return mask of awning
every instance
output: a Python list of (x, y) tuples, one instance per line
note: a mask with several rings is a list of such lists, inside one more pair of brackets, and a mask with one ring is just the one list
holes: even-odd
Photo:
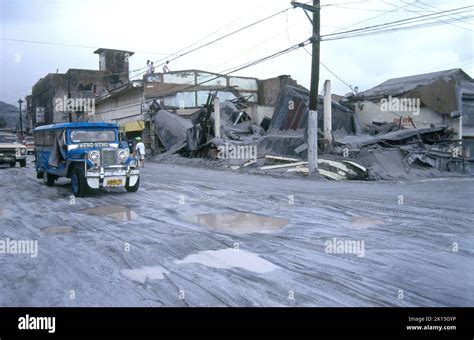
[(124, 133), (130, 132), (143, 131), (145, 126), (144, 121), (137, 121), (135, 122), (131, 122), (122, 124), (120, 127), (121, 131), (126, 132)]

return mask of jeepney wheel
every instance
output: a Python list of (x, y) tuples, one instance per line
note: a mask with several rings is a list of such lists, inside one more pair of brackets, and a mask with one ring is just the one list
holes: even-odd
[(129, 183), (129, 178), (127, 178), (125, 188), (127, 192), (137, 192), (139, 188), (140, 182), (140, 178), (139, 178), (134, 186), (130, 186)]
[(27, 163), (26, 158), (25, 160), (21, 160), (19, 161), (20, 167), (26, 167)]
[(74, 196), (79, 197), (84, 197), (87, 191), (87, 185), (85, 177), (84, 171), (81, 167), (77, 167), (73, 169), (71, 176), (71, 189)]
[(43, 171), (43, 182), (46, 186), (50, 187), (54, 185), (54, 179), (53, 175), (49, 174), (45, 171)]
[(38, 179), (42, 179), (43, 177), (43, 172), (41, 171), (37, 171), (36, 174), (36, 178)]

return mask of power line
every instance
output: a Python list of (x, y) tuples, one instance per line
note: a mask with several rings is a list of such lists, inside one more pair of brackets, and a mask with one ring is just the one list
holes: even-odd
[[(461, 26), (455, 24), (450, 22), (447, 22), (441, 19), (439, 19), (439, 21), (447, 23), (455, 27), (466, 30), (472, 32), (472, 30), (468, 28)], [(414, 4), (411, 4), (409, 5), (420, 9), (425, 9), (422, 7), (418, 6)], [(422, 13), (419, 11), (415, 11), (407, 9), (406, 10), (413, 13)], [(459, 19), (450, 14), (450, 15), (447, 16), (451, 18)], [(392, 4), (385, 1), (383, 2), (389, 5), (394, 6), (396, 6)], [(439, 11), (441, 9), (435, 8), (437, 7), (429, 6), (436, 9)], [(403, 0), (401, 1), (404, 3), (405, 3)], [(422, 4), (421, 2), (418, 3)]]
[[(397, 9), (403, 9), (409, 6), (408, 3), (407, 5), (401, 6), (400, 6), (396, 9), (380, 14), (373, 16), (358, 22), (352, 24), (342, 28), (340, 28), (331, 33), (334, 33), (339, 32), (346, 29), (366, 22), (371, 21), (377, 18), (393, 13), (397, 11)], [(419, 0), (415, 0), (415, 2), (417, 1)]]
[[(366, 35), (369, 31), (370, 33), (379, 32), (386, 32), (403, 29), (409, 29), (415, 27), (420, 27), (424, 25), (432, 27), (433, 23), (426, 23), (418, 25), (406, 26), (402, 25), (417, 23), (429, 20), (437, 19), (444, 16), (448, 15), (448, 13), (457, 12), (456, 14), (463, 14), (465, 11), (465, 9), (474, 7), (474, 6), (467, 6), (463, 7), (431, 14), (423, 15), (381, 24), (355, 29), (347, 31), (327, 34), (320, 37), (324, 40), (333, 40), (355, 36)], [(470, 16), (466, 16), (461, 19), (466, 20), (470, 19)]]
[[(240, 28), (224, 35), (211, 41), (190, 50), (183, 53), (180, 53), (185, 49), (182, 49), (170, 55), (171, 56), (176, 55), (172, 59), (163, 58), (153, 62), (158, 64), (157, 67), (163, 65), (165, 60), (172, 61), (190, 54), (213, 44), (236, 34), (242, 31), (255, 26), (261, 23), (271, 19), (281, 14), (286, 12), (294, 7), (290, 7), (283, 10), (270, 15), (257, 21)], [(138, 76), (147, 72), (141, 72), (141, 73), (134, 75), (134, 77)], [(146, 66), (136, 70), (141, 70), (146, 69)]]
[[(441, 22), (423, 23), (410, 26), (397, 27), (374, 30), (370, 30), (367, 32), (363, 32), (337, 37), (325, 39), (323, 40), (326, 41), (337, 40), (350, 38), (355, 37), (359, 37), (378, 34), (393, 32), (398, 31), (416, 29), (430, 27), (449, 23), (451, 21), (448, 21), (444, 23)], [(466, 16), (459, 20), (457, 19), (449, 19), (455, 22), (455, 20), (460, 21), (468, 21), (473, 19), (474, 17), (473, 15), (469, 16)]]
[[(184, 88), (180, 88), (188, 83), (176, 85), (168, 90), (179, 89), (180, 90), (165, 93), (164, 97), (168, 97), (180, 92), (184, 92), (202, 85), (217, 79), (221, 77), (226, 76), (245, 69), (262, 63), (273, 59), (296, 50), (305, 46), (313, 42), (314, 40), (313, 38), (309, 38), (309, 39), (272, 54), (244, 64), (235, 67), (224, 71), (217, 75), (211, 75), (211, 77), (205, 77), (210, 79), (205, 80), (196, 84), (193, 84)], [(101, 112), (99, 114), (112, 112), (125, 109), (143, 105), (143, 104), (153, 102), (155, 98), (149, 99), (143, 102), (137, 103), (122, 107)]]
[[(432, 8), (438, 10), (442, 10), (439, 8), (425, 3), (420, 0), (418, 0), (418, 3), (426, 8), (427, 7)], [(458, 26), (453, 24), (450, 25), (452, 25), (459, 28), (467, 30), (472, 32), (472, 30), (468, 28), (462, 26)], [(421, 8), (420, 7), (413, 4), (411, 5), (419, 8)], [(451, 17), (456, 18), (454, 15)], [(404, 2), (403, 0), (401, 1)]]
[[(174, 58), (168, 61), (172, 61), (215, 43), (261, 23), (271, 19), (279, 15), (288, 11), (294, 7), (289, 7), (284, 10), (277, 12), (259, 20), (231, 32), (212, 41), (205, 44), (199, 46), (191, 50), (181, 54), (178, 54), (187, 48), (186, 47), (174, 53), (169, 54), (161, 53), (158, 54), (167, 55), (167, 58), (162, 58), (155, 62), (157, 63), (167, 59), (168, 57), (173, 56), (177, 56)], [(87, 45), (69, 44), (65, 44), (41, 41), (40, 41), (0, 38), (3, 40), (7, 40), (30, 43), (34, 43), (50, 45), (55, 45), (73, 47), (88, 48), (92, 48), (96, 49), (101, 47)], [(147, 72), (141, 72), (136, 74), (132, 76), (131, 74), (142, 70), (146, 69), (146, 66), (127, 72), (120, 72), (107, 74), (107, 76), (118, 75), (129, 73), (131, 77), (136, 77), (146, 73)], [(197, 42), (202, 41), (234, 23), (239, 19), (236, 19), (230, 23), (211, 33)], [(188, 46), (188, 47), (196, 45), (196, 42)], [(165, 63), (163, 63), (157, 66), (159, 67)]]
[(405, 19), (398, 20), (386, 23), (379, 24), (371, 26), (364, 27), (342, 32), (332, 33), (324, 35), (324, 37), (334, 36), (344, 34), (355, 32), (362, 31), (370, 29), (389, 26), (395, 24), (407, 23), (410, 22), (415, 21), (415, 22), (432, 19), (434, 17), (442, 15), (448, 15), (445, 13), (449, 13), (458, 11), (463, 10), (474, 7), (474, 5), (473, 5), (442, 11), (430, 14), (422, 15)]
[[(0, 40), (7, 41), (15, 42), (28, 43), (36, 44), (49, 45), (56, 46), (73, 47), (78, 48), (97, 49), (101, 48), (108, 49), (103, 47), (88, 45), (71, 44), (63, 43), (52, 42), (42, 41), (33, 40), (17, 39), (7, 38), (1, 37)], [(135, 51), (135, 53), (151, 54), (162, 55), (169, 55), (169, 53), (158, 52), (144, 51)]]

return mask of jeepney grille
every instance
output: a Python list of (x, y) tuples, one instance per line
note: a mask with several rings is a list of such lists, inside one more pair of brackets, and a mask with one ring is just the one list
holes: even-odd
[(116, 150), (114, 149), (103, 149), (101, 158), (102, 160), (102, 165), (103, 167), (107, 167), (118, 164), (116, 162)]

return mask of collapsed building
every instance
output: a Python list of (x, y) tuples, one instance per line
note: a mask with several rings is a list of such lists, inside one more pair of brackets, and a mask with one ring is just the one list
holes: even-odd
[[(129, 58), (134, 52), (105, 49), (98, 49), (95, 53), (99, 55), (99, 70), (69, 70), (64, 74), (50, 74), (38, 81), (27, 98), (27, 111), (30, 128), (38, 125), (72, 121), (112, 122), (120, 126), (123, 138), (142, 137), (150, 156), (177, 154), (190, 158), (210, 159), (219, 164), (237, 170), (307, 174), (307, 138), (309, 91), (287, 75), (261, 80), (256, 78), (225, 75), (194, 69), (144, 75), (141, 79), (129, 80)], [(474, 82), (464, 71), (456, 69), (389, 80), (369, 90), (344, 97), (330, 94), (318, 99), (318, 134), (319, 172), (325, 177), (333, 179), (395, 179), (413, 176), (423, 171), (423, 176), (432, 171), (469, 172), (469, 165), (473, 160), (471, 151), (474, 146)], [(70, 110), (58, 108), (54, 101), (59, 98), (94, 99), (94, 112), (90, 115), (83, 106)]]
[[(371, 115), (362, 112), (367, 101), (372, 101), (377, 97), (366, 97), (379, 92), (371, 91), (331, 101), (331, 128), (324, 127), (324, 97), (318, 99), (318, 124), (319, 172), (324, 177), (337, 180), (348, 179), (404, 179), (416, 177), (436, 176), (443, 172), (462, 173), (469, 172), (470, 157), (469, 148), (463, 147), (469, 130), (469, 123), (462, 124), (463, 118), (468, 122), (471, 114), (472, 82), (463, 71), (449, 73), (442, 72), (426, 77), (409, 77), (409, 90), (411, 95), (421, 99), (420, 113), (426, 124), (415, 125), (417, 121), (408, 115), (410, 126), (406, 125), (400, 111), (392, 111), (387, 114), (398, 116), (398, 120), (377, 119), (377, 111)], [(248, 112), (254, 112), (255, 103), (248, 102), (244, 96), (222, 102), (217, 109), (213, 102), (217, 96), (209, 92), (206, 104), (187, 119), (166, 111), (161, 106), (155, 116), (156, 133), (166, 146), (167, 153), (177, 153), (189, 157), (204, 157), (217, 159), (222, 150), (244, 150), (249, 147), (256, 147), (253, 159), (241, 157), (237, 161), (231, 154), (226, 163), (233, 169), (258, 169), (262, 171), (272, 171), (307, 174), (307, 133), (309, 90), (280, 77), (276, 91), (268, 91), (276, 95), (266, 101), (266, 115), (257, 119)], [(428, 119), (430, 110), (445, 116), (436, 121)], [(406, 92), (394, 92), (389, 95), (407, 96)], [(381, 87), (386, 91), (390, 87), (386, 84)], [(391, 86), (401, 81), (390, 81)], [(328, 129), (331, 139), (324, 133)], [(266, 98), (261, 95), (259, 104)], [(446, 79), (450, 74), (455, 80)], [(425, 78), (421, 85), (415, 85)], [(219, 117), (216, 125), (216, 111)]]

